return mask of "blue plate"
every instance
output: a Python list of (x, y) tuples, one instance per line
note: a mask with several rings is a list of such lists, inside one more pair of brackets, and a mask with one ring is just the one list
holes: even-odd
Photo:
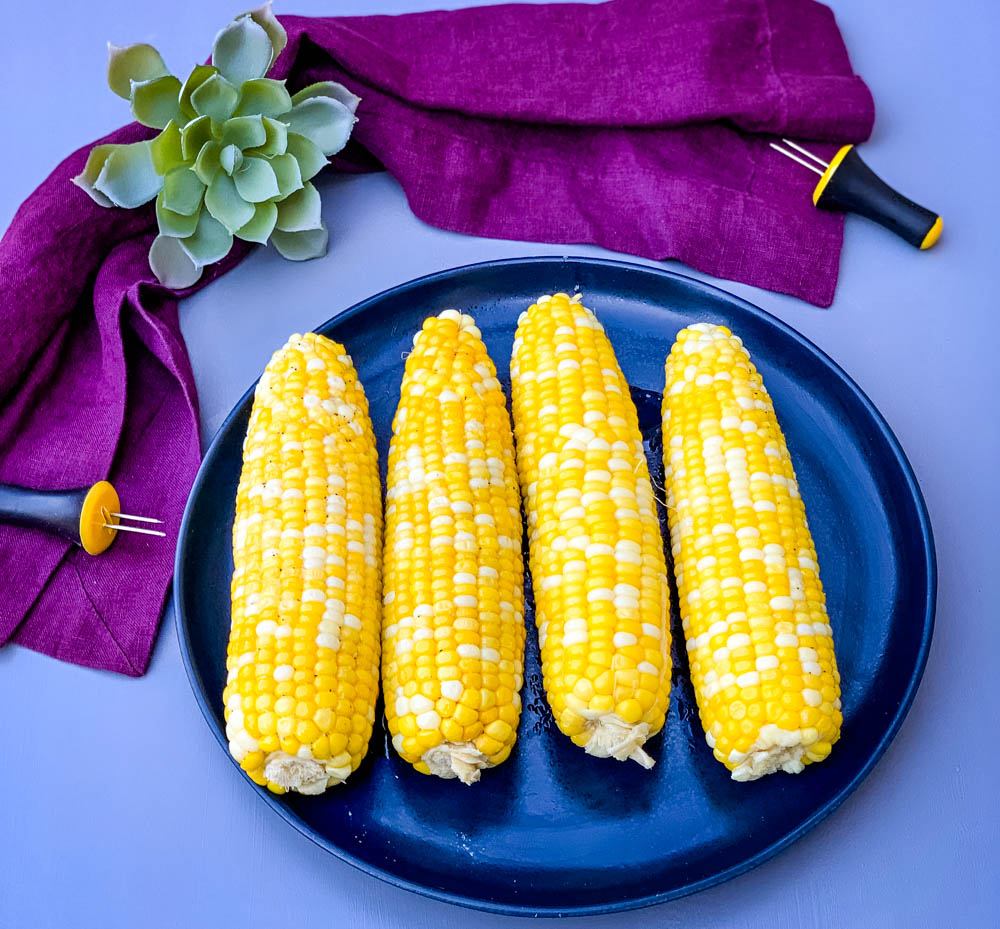
[[(406, 351), (425, 316), (453, 306), (474, 314), (502, 380), (506, 377), (517, 316), (542, 292), (581, 290), (607, 330), (637, 402), (655, 480), (661, 480), (659, 407), (665, 357), (679, 328), (700, 320), (727, 325), (743, 338), (773, 397), (795, 463), (818, 551), (843, 681), (844, 733), (829, 759), (797, 776), (777, 774), (752, 783), (735, 783), (706, 747), (686, 669), (679, 619), (674, 611), (675, 671), (667, 726), (647, 747), (658, 763), (653, 770), (589, 757), (556, 730), (544, 697), (530, 606), (523, 717), (511, 759), (471, 788), (419, 774), (394, 755), (383, 724), (375, 728), (368, 756), (346, 784), (319, 797), (275, 797), (247, 780), (246, 784), (295, 828), (338, 857), (393, 884), (454, 903), (507, 914), (582, 915), (638, 907), (682, 896), (733, 877), (775, 855), (835, 809), (871, 770), (897, 731), (914, 697), (930, 645), (935, 597), (935, 564), (930, 524), (917, 483), (899, 445), (875, 407), (839, 367), (801, 335), (761, 310), (725, 292), (677, 274), (607, 260), (538, 258), (487, 263), (434, 274), (371, 297), (316, 330), (348, 346), (370, 401), (383, 471)], [(229, 621), (230, 539), (243, 439), (253, 396), (249, 390), (224, 423), (205, 457), (187, 505), (176, 559), (175, 604), (181, 647), (196, 699), (225, 752), (222, 695)]]

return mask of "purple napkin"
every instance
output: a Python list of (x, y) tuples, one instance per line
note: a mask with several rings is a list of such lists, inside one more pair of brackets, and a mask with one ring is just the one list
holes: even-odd
[[(702, 271), (830, 305), (837, 277), (843, 220), (813, 209), (809, 195), (815, 177), (767, 148), (766, 133), (841, 143), (866, 139), (874, 118), (870, 92), (853, 73), (830, 9), (808, 0), (616, 0), (600, 5), (516, 5), (391, 17), (281, 18), (290, 38), (272, 76), (288, 77), (292, 90), (318, 79), (338, 79), (363, 98), (353, 141), (338, 165), (353, 170), (389, 169), (401, 183), (416, 215), (435, 226), (483, 236), (598, 245), (650, 258), (677, 258)], [(146, 259), (156, 226), (152, 206), (136, 211), (101, 209), (69, 181), (84, 166), (90, 144), (67, 158), (21, 207), (0, 246), (0, 481), (47, 489), (79, 487), (106, 477), (117, 486), (126, 511), (160, 514), (170, 539), (176, 539), (182, 510), (200, 459), (197, 404), (192, 374), (177, 321), (177, 296), (156, 283)], [(0, 636), (62, 659), (133, 675), (145, 672), (172, 573), (173, 543), (124, 535), (98, 558), (43, 532), (0, 526)], [(227, 259), (205, 273), (199, 288), (242, 259), (249, 249), (239, 244)], [(131, 142), (150, 133), (133, 123), (100, 141)]]

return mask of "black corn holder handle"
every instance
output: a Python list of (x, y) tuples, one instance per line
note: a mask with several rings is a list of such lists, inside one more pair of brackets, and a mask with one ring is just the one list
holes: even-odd
[(938, 214), (921, 206), (902, 195), (883, 181), (862, 159), (852, 144), (840, 149), (831, 161), (814, 190), (813, 197), (814, 205), (822, 209), (852, 212), (866, 217), (889, 229), (911, 244), (921, 249), (927, 249), (934, 245), (940, 236), (942, 221)]
[(119, 529), (151, 535), (164, 535), (159, 531), (120, 525), (121, 519), (158, 523), (158, 520), (121, 514), (119, 497), (113, 486), (107, 481), (99, 481), (91, 486), (65, 490), (46, 491), (0, 483), (0, 522), (41, 530), (57, 535), (82, 547), (88, 554), (95, 555), (105, 551), (113, 541)]
[(65, 491), (42, 491), (0, 483), (0, 522), (30, 528), (38, 529), (57, 534), (70, 541), (80, 545), (80, 521), (84, 503), (92, 488), (88, 487)]

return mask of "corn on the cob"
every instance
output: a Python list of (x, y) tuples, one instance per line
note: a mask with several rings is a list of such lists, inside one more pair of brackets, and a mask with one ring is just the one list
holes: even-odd
[(838, 670), (813, 544), (789, 453), (767, 392), (740, 339), (724, 327), (700, 324), (681, 330), (667, 360), (663, 408), (665, 482), (675, 570), (691, 673), (707, 742), (735, 780), (751, 780), (778, 770), (797, 774), (807, 764), (825, 759), (839, 736), (842, 721)]
[(510, 423), (500, 382), (472, 318), (451, 309), (426, 320), (406, 361), (399, 405), (394, 421), (387, 480), (383, 644), (383, 688), (387, 720), (395, 749), (419, 771), (473, 784), (482, 770), (500, 764), (511, 753), (520, 713), (524, 639), (520, 505)]
[(230, 751), (253, 780), (279, 793), (289, 789), (312, 795), (343, 781), (362, 761), (371, 734), (378, 683), (381, 534), (381, 502), (375, 443), (365, 395), (344, 347), (314, 333), (295, 335), (273, 356), (258, 384), (244, 448), (233, 531), (232, 620), (224, 700)]
[(520, 317), (511, 362), (512, 394), (518, 465), (527, 518), (531, 568), (545, 689), (558, 727), (592, 756), (634, 760), (649, 768), (654, 763), (641, 746), (662, 728), (669, 701), (670, 676), (669, 599), (663, 547), (635, 406), (603, 327), (579, 299), (561, 293), (542, 296)]

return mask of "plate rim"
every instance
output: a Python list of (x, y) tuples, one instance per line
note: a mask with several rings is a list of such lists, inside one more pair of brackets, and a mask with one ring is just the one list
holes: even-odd
[(361, 315), (384, 299), (437, 281), (459, 278), (468, 273), (495, 267), (551, 263), (565, 266), (579, 265), (640, 272), (657, 278), (673, 280), (706, 296), (735, 306), (781, 331), (807, 353), (811, 353), (836, 374), (863, 407), (895, 458), (915, 506), (927, 568), (927, 587), (920, 642), (915, 665), (903, 697), (883, 735), (863, 765), (836, 795), (791, 831), (747, 859), (697, 881), (656, 893), (617, 901), (569, 907), (543, 907), (494, 902), (458, 894), (417, 883), (362, 860), (317, 833), (274, 794), (247, 779), (230, 752), (222, 729), (218, 726), (192, 660), (188, 623), (182, 608), (187, 581), (183, 563), (192, 515), (191, 502), (206, 479), (222, 435), (255, 389), (259, 378), (241, 395), (214, 434), (207, 447), (187, 499), (178, 534), (171, 597), (178, 643), (188, 680), (205, 721), (240, 776), (280, 817), (319, 847), (366, 874), (419, 895), (458, 906), (504, 915), (526, 917), (559, 917), (601, 915), (639, 909), (685, 897), (740, 876), (771, 859), (799, 839), (837, 810), (875, 768), (898, 732), (911, 707), (925, 671), (935, 624), (937, 585), (937, 559), (929, 513), (912, 465), (884, 416), (852, 377), (821, 348), (786, 322), (738, 295), (683, 273), (622, 260), (568, 255), (542, 255), (490, 260), (448, 268), (396, 284), (358, 302), (317, 325), (317, 330)]

